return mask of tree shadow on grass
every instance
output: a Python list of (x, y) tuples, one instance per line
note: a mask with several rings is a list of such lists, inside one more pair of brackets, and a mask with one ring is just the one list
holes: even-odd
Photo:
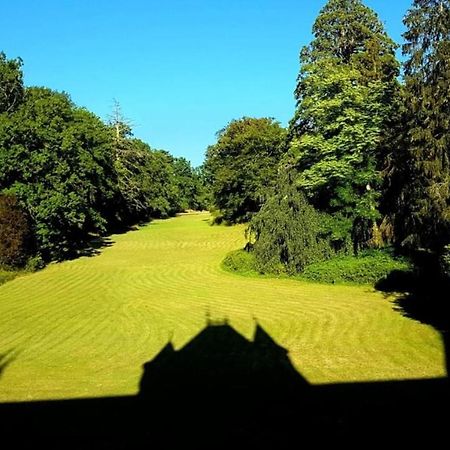
[(92, 257), (100, 255), (103, 249), (113, 246), (115, 242), (111, 237), (112, 235), (119, 234), (125, 234), (133, 231), (137, 231), (142, 226), (148, 225), (151, 222), (148, 221), (142, 222), (136, 225), (129, 226), (121, 225), (117, 225), (109, 231), (109, 234), (103, 236), (95, 235), (85, 242), (80, 244), (79, 248), (76, 249), (65, 259), (70, 260), (74, 260), (83, 257)]
[(397, 298), (394, 301), (394, 309), (406, 317), (434, 327), (441, 335), (446, 351), (446, 361), (447, 374), (450, 369), (449, 351), (450, 337), (450, 279), (442, 275), (437, 259), (434, 255), (424, 252), (416, 253), (414, 260), (415, 269), (410, 271), (393, 271), (384, 279), (379, 281), (375, 287), (379, 290), (389, 295), (396, 294)]
[(144, 364), (139, 393), (134, 396), (88, 399), (0, 404), (0, 424), (3, 428), (0, 438), (5, 447), (16, 448), (96, 448), (120, 449), (155, 448), (304, 448), (326, 444), (356, 444), (362, 447), (376, 443), (417, 443), (425, 439), (430, 446), (436, 441), (445, 446), (447, 439), (448, 384), (446, 379), (311, 385), (292, 364), (287, 350), (275, 342), (260, 324), (256, 323), (253, 339), (246, 339), (225, 322), (208, 322), (203, 330), (178, 351), (169, 341), (154, 359)]

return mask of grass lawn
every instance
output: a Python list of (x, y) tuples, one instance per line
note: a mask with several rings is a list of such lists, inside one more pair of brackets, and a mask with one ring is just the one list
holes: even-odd
[(132, 394), (137, 392), (143, 364), (153, 358), (170, 339), (179, 350), (205, 327), (207, 315), (216, 320), (227, 319), (232, 327), (247, 338), (252, 338), (256, 319), (278, 344), (286, 348), (296, 369), (311, 383), (407, 379), (445, 376), (443, 345), (439, 333), (431, 327), (406, 318), (394, 310), (392, 300), (367, 287), (322, 285), (287, 279), (244, 277), (227, 272), (220, 267), (225, 254), (244, 245), (243, 227), (209, 226), (209, 213), (191, 213), (167, 220), (155, 221), (135, 231), (112, 236), (113, 245), (102, 250), (100, 255), (51, 265), (39, 272), (19, 277), (0, 286), (0, 401), (86, 397)]

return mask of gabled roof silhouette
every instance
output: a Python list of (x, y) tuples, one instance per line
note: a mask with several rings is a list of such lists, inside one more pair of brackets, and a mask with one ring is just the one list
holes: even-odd
[(275, 389), (280, 392), (308, 385), (307, 381), (295, 370), (289, 358), (287, 350), (275, 342), (260, 324), (256, 322), (253, 340), (248, 340), (225, 322), (208, 323), (206, 327), (179, 350), (175, 350), (170, 341), (166, 345), (154, 359), (144, 365), (144, 373), (141, 379), (140, 396), (160, 394), (163, 389), (169, 397), (176, 391), (176, 396), (193, 395), (201, 396), (201, 392), (208, 392), (217, 397), (227, 397), (235, 391), (239, 391), (239, 395), (254, 396), (261, 395), (261, 389), (267, 394)]

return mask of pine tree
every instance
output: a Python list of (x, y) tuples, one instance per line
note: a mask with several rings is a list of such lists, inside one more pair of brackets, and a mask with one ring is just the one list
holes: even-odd
[(405, 163), (398, 177), (402, 187), (398, 198), (397, 207), (400, 212), (397, 216), (397, 232), (400, 242), (413, 248), (422, 247), (436, 250), (450, 241), (450, 4), (450, 0), (414, 0), (412, 7), (408, 12), (404, 20), (407, 30), (404, 36), (406, 42), (403, 47), (403, 52), (407, 59), (404, 66), (405, 78), (406, 127), (407, 131), (404, 136), (405, 149), (396, 155), (397, 165)]

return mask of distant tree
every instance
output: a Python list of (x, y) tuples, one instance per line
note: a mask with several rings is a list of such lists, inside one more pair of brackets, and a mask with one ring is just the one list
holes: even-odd
[(395, 168), (391, 183), (399, 187), (395, 209), (397, 239), (401, 244), (413, 248), (424, 247), (430, 249), (439, 249), (450, 241), (450, 39), (450, 0), (414, 0), (412, 7), (406, 15), (404, 20), (407, 30), (404, 35), (406, 42), (403, 47), (403, 53), (407, 58), (404, 66), (405, 82), (405, 101), (406, 109), (403, 131), (403, 145), (395, 155)]
[(29, 219), (26, 213), (13, 195), (0, 194), (0, 266), (15, 267), (20, 267), (24, 265), (32, 252), (32, 233)]
[(359, 0), (329, 0), (318, 16), (313, 28), (314, 38), (310, 45), (302, 49), (300, 57), (301, 67), (296, 90), (297, 108), (290, 126), (290, 146), (283, 163), (298, 172), (296, 183), (316, 208), (341, 218), (338, 226), (342, 231), (347, 226), (347, 233), (352, 236), (356, 250), (375, 241), (377, 236), (377, 223), (381, 218), (379, 202), (382, 191), (382, 177), (386, 162), (388, 140), (385, 132), (398, 104), (395, 100), (399, 90), (397, 79), (399, 65), (395, 58), (396, 45), (386, 34), (376, 14)]
[(180, 201), (180, 194), (175, 175), (175, 170), (173, 166), (174, 159), (167, 151), (161, 150), (152, 150), (147, 157), (147, 162), (145, 168), (145, 190), (147, 194), (150, 210), (150, 217), (158, 217), (165, 218), (173, 215), (181, 210)]
[(195, 200), (196, 205), (196, 209), (201, 210), (207, 210), (212, 208), (213, 204), (211, 186), (211, 182), (207, 172), (205, 169), (204, 165), (202, 165), (193, 169), (196, 177), (197, 182), (199, 186)]
[(283, 146), (285, 139), (285, 130), (271, 118), (253, 118), (245, 117), (238, 120), (233, 120), (217, 134), (218, 142), (208, 148), (204, 167), (211, 180), (212, 196), (214, 204), (221, 212), (223, 219), (230, 222), (241, 222), (246, 221), (259, 210), (266, 198), (267, 194), (274, 185), (276, 179), (277, 167), (283, 152)]
[(119, 144), (115, 143), (115, 166), (118, 182), (118, 188), (122, 197), (123, 221), (128, 222), (138, 220), (147, 220), (153, 217), (167, 217), (176, 213), (182, 208), (179, 188), (175, 173), (174, 158), (166, 152), (161, 150), (153, 150), (149, 145), (138, 139), (124, 138)]
[(179, 158), (174, 158), (173, 163), (175, 178), (179, 193), (179, 201), (180, 209), (184, 210), (191, 209), (201, 209), (201, 205), (199, 203), (199, 197), (202, 193), (202, 188), (201, 181), (197, 173), (186, 158), (181, 157)]
[(0, 52), (0, 113), (10, 113), (19, 106), (23, 99), (24, 93), (23, 78), (22, 69), (21, 71), (22, 61), (20, 58), (8, 60), (4, 52)]

